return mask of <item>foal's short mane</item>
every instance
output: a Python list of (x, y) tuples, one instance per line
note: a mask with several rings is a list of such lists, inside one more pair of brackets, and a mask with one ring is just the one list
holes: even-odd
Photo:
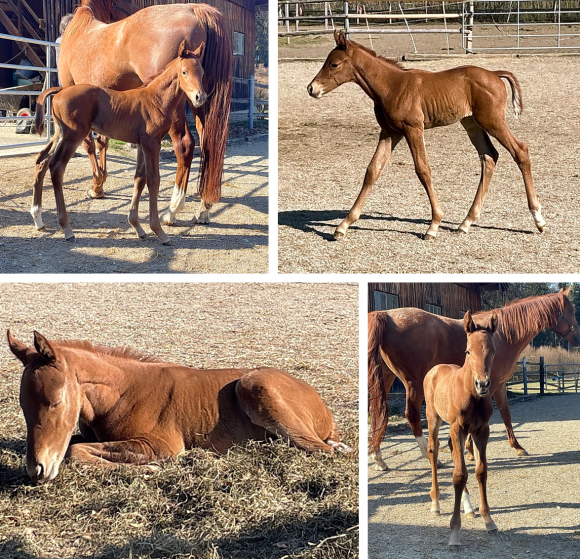
[(88, 341), (80, 340), (54, 340), (55, 344), (68, 348), (85, 350), (93, 353), (143, 362), (161, 362), (163, 361), (153, 356), (147, 355), (129, 347), (112, 347), (101, 345), (95, 345)]
[(348, 43), (349, 46), (353, 46), (371, 55), (377, 59), (390, 65), (403, 70), (408, 70), (402, 64), (395, 60), (377, 54), (374, 50), (363, 45), (357, 42), (349, 40)]
[[(516, 300), (507, 303), (503, 308), (495, 309), (499, 317), (502, 331), (509, 343), (513, 343), (533, 333), (555, 325), (560, 313), (564, 310), (566, 298), (563, 293), (551, 293), (545, 295), (528, 297), (524, 299)], [(490, 315), (493, 311), (478, 312), (474, 316), (478, 317)]]

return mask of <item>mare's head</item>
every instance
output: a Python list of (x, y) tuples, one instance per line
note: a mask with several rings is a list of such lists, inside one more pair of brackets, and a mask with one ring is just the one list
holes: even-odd
[(571, 285), (565, 290), (560, 288), (560, 292), (563, 297), (563, 305), (555, 326), (552, 330), (554, 332), (563, 339), (569, 342), (574, 346), (580, 346), (580, 328), (576, 320), (575, 312), (575, 308), (568, 298), (571, 290)]
[(33, 481), (42, 482), (52, 480), (57, 476), (59, 468), (67, 450), (72, 433), (78, 421), (82, 399), (80, 386), (74, 373), (48, 340), (38, 332), (34, 331), (34, 344), (31, 348), (18, 340), (8, 331), (7, 335), (10, 348), (13, 353), (24, 365), (20, 388), (20, 405), (23, 411), (27, 427), (27, 446), (26, 467), (28, 474)]
[(341, 85), (355, 80), (355, 72), (351, 60), (351, 51), (355, 48), (351, 42), (347, 40), (343, 31), (335, 31), (334, 35), (336, 46), (330, 53), (321, 69), (307, 87), (307, 90), (310, 96), (318, 99)]
[(497, 329), (498, 323), (498, 316), (494, 311), (486, 326), (479, 326), (475, 324), (471, 315), (470, 311), (467, 311), (464, 318), (464, 328), (467, 335), (466, 361), (464, 367), (469, 364), (473, 376), (473, 380), (476, 392), (479, 396), (483, 396), (488, 393), (491, 382), (490, 376), (496, 349), (495, 350), (494, 334)]
[(203, 87), (203, 82), (204, 72), (201, 62), (206, 44), (202, 42), (195, 51), (191, 51), (187, 41), (183, 40), (180, 45), (178, 51), (178, 71), (180, 86), (191, 102), (194, 107), (200, 107), (206, 101), (207, 97)]
[(136, 4), (131, 1), (133, 0), (111, 0), (110, 3), (110, 12), (111, 22), (119, 21), (131, 15), (139, 10), (141, 8)]

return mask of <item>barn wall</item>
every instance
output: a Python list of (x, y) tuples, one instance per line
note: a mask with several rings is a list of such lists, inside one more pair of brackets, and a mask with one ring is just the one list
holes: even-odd
[(441, 307), (443, 316), (454, 318), (462, 318), (466, 309), (475, 312), (481, 311), (481, 301), (479, 284), (437, 283), (369, 283), (368, 287), (369, 293), (369, 312), (374, 310), (374, 290), (399, 295), (399, 307), (414, 307), (426, 310), (427, 302)]

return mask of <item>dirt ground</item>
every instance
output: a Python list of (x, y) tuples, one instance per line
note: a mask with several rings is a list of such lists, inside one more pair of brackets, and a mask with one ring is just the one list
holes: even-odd
[[(110, 150), (108, 160), (108, 178), (105, 186), (106, 198), (99, 200), (88, 199), (87, 192), (92, 184), (91, 168), (87, 157), (81, 148), (70, 162), (65, 175), (64, 195), (76, 242), (66, 242), (56, 222), (55, 204), (49, 175), (45, 179), (43, 202), (43, 219), (47, 230), (36, 232), (29, 210), (31, 199), (35, 156), (0, 158), (0, 273), (268, 273), (268, 143), (263, 138), (232, 143), (227, 149), (221, 202), (212, 208), (210, 225), (193, 225), (192, 220), (199, 205), (199, 200), (194, 198), (199, 153), (197, 148), (192, 167), (185, 211), (179, 213), (175, 227), (164, 226), (171, 239), (169, 246), (163, 246), (150, 231), (148, 224), (148, 195), (145, 189), (140, 205), (140, 222), (149, 235), (145, 240), (138, 239), (127, 221), (133, 186), (135, 149)], [(170, 147), (162, 151), (159, 208), (164, 211), (170, 200), (175, 179), (176, 161)]]
[[(580, 253), (570, 234), (580, 203), (580, 177), (576, 163), (580, 156), (577, 127), (580, 117), (580, 105), (572, 101), (580, 68), (579, 57), (468, 58), (406, 63), (408, 67), (436, 71), (470, 63), (488, 68), (511, 70), (521, 81), (525, 111), (518, 121), (509, 105), (506, 120), (516, 136), (528, 144), (536, 187), (548, 226), (545, 232), (539, 235), (529, 212), (521, 173), (505, 149), (498, 145), (500, 157), (480, 218), (465, 237), (453, 233), (467, 213), (475, 195), (481, 171), (477, 155), (460, 124), (427, 131), (425, 141), (435, 187), (445, 214), (437, 240), (431, 243), (422, 241), (430, 219), (430, 207), (426, 195), (415, 174), (410, 152), (404, 141), (398, 146), (366, 204), (361, 219), (351, 227), (344, 240), (334, 243), (332, 233), (348, 212), (360, 190), (365, 171), (374, 152), (379, 133), (370, 98), (355, 84), (346, 84), (318, 101), (308, 97), (306, 87), (322, 65), (321, 61), (281, 62), (279, 71), (279, 272), (338, 273), (523, 273), (574, 272), (579, 269)], [(318, 39), (315, 47), (312, 39), (279, 49), (280, 59), (315, 57), (330, 50), (333, 41), (327, 36)], [(404, 36), (374, 41), (375, 50), (386, 56), (398, 56), (410, 50)]]
[[(353, 558), (353, 554), (324, 555), (324, 547), (314, 552), (323, 539), (336, 536), (358, 524), (358, 461), (356, 457), (308, 455), (295, 449), (241, 448), (232, 455), (221, 458), (202, 450), (188, 452), (176, 462), (166, 463), (157, 475), (130, 468), (119, 473), (66, 463), (55, 481), (38, 487), (30, 483), (24, 469), (25, 423), (17, 402), (22, 368), (2, 339), (0, 349), (0, 556), (9, 559), (101, 557), (247, 558)], [(9, 327), (18, 338), (30, 344), (34, 328), (50, 338), (85, 339), (110, 346), (127, 345), (160, 358), (201, 368), (276, 366), (314, 385), (335, 415), (345, 442), (358, 449), (358, 286), (354, 284), (248, 284), (135, 283), (47, 284), (4, 283), (0, 292), (0, 325), (4, 333)], [(264, 476), (264, 487), (244, 491), (242, 479), (233, 479), (232, 495), (223, 492), (223, 481), (230, 466), (248, 460), (246, 476)], [(197, 463), (217, 471), (217, 491), (207, 493)], [(215, 546), (215, 553), (195, 554), (200, 545)], [(288, 480), (273, 488), (268, 485), (273, 477)], [(288, 463), (284, 465), (275, 460), (278, 451)], [(334, 476), (329, 486), (323, 481), (326, 476)], [(227, 517), (231, 510), (240, 517)], [(310, 469), (318, 471), (311, 479)]]
[[(410, 429), (391, 430), (382, 446), (385, 459), (391, 471), (379, 472), (369, 465), (369, 559), (414, 559), (460, 557), (506, 559), (577, 559), (580, 555), (580, 479), (577, 474), (580, 461), (580, 419), (578, 414), (580, 394), (545, 397), (510, 405), (516, 436), (529, 453), (528, 457), (517, 458), (507, 443), (504, 427), (497, 410), (492, 418), (488, 458), (489, 462), (488, 495), (492, 516), (500, 532), (495, 536), (487, 533), (478, 511), (479, 496), (473, 462), (467, 462), (469, 476), (468, 487), (476, 514), (474, 519), (462, 517), (461, 550), (453, 553), (448, 550), (449, 526), (453, 506), (452, 459), (448, 452), (439, 455), (444, 467), (440, 470), (441, 516), (437, 517), (430, 513), (431, 472), (427, 461), (422, 458)], [(440, 435), (442, 443), (448, 439), (448, 425)]]

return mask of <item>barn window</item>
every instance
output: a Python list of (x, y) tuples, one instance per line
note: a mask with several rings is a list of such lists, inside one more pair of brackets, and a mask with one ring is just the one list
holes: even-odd
[(438, 315), (442, 315), (442, 307), (438, 305), (430, 304), (432, 303), (427, 303), (426, 306), (426, 310), (431, 313), (434, 314)]
[(245, 51), (244, 50), (244, 44), (245, 37), (244, 33), (234, 32), (233, 37), (233, 55), (243, 56)]
[(374, 290), (374, 309), (378, 311), (379, 310), (387, 310), (399, 308), (399, 299), (397, 295), (392, 294)]

